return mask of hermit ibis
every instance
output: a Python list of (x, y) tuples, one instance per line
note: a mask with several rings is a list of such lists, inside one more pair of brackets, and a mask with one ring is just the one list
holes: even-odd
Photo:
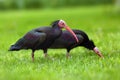
[(31, 54), (33, 62), (34, 60), (34, 54), (35, 50), (41, 49), (45, 52), (46, 52), (48, 48), (52, 45), (55, 40), (61, 36), (62, 32), (62, 30), (60, 29), (64, 28), (69, 31), (72, 36), (73, 34), (72, 38), (73, 36), (75, 40), (74, 43), (77, 43), (78, 41), (78, 39), (74, 32), (69, 28), (65, 22), (66, 21), (61, 20), (57, 20), (55, 21), (50, 25), (52, 26), (45, 26), (34, 29), (28, 32), (13, 45), (12, 44), (9, 50), (10, 51), (17, 51), (23, 49), (30, 49), (32, 50), (32, 54)]
[(99, 50), (95, 45), (93, 41), (89, 39), (88, 35), (83, 31), (81, 30), (73, 30), (73, 31), (76, 35), (79, 41), (77, 44), (76, 42), (72, 36), (68, 31), (63, 31), (61, 36), (54, 41), (54, 43), (49, 47), (52, 49), (59, 49), (63, 48), (67, 49), (67, 52), (66, 57), (68, 58), (70, 54), (69, 55), (70, 50), (76, 47), (81, 46), (82, 46), (90, 50), (92, 50), (98, 55), (101, 57), (103, 57), (103, 56)]

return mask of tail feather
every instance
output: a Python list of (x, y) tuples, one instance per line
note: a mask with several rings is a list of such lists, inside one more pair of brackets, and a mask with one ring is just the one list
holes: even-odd
[(24, 39), (23, 38), (19, 39), (13, 46), (12, 44), (9, 50), (10, 51), (17, 51), (21, 49), (22, 47), (21, 46), (23, 45)]
[(10, 51), (16, 51), (20, 50), (20, 47), (13, 45), (12, 44), (9, 50)]

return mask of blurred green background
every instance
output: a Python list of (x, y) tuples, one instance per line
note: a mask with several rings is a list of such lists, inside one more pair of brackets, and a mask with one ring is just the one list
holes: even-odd
[(0, 9), (2, 10), (17, 9), (32, 9), (41, 8), (39, 9), (44, 8), (57, 8), (66, 7), (81, 6), (88, 6), (93, 5), (91, 6), (96, 5), (100, 5), (113, 4), (117, 1), (119, 0), (0, 0)]
[[(97, 80), (120, 80), (120, 75), (119, 77), (120, 69), (120, 0), (0, 0), (0, 80)], [(40, 26), (49, 26), (52, 21), (57, 20), (57, 19), (61, 19), (65, 20), (68, 25), (73, 29), (79, 29), (84, 31), (88, 34), (89, 38), (93, 40), (104, 56), (105, 57), (104, 59), (100, 59), (95, 53), (84, 48), (78, 47), (72, 50), (71, 53), (71, 58), (67, 60), (65, 56), (66, 52), (66, 51), (61, 49), (55, 50), (49, 50), (48, 53), (51, 59), (45, 59), (43, 56), (43, 51), (39, 50), (35, 52), (35, 60), (33, 63), (31, 60), (31, 50), (23, 50), (15, 52), (10, 52), (8, 51), (9, 47), (13, 44), (27, 32), (31, 30)]]

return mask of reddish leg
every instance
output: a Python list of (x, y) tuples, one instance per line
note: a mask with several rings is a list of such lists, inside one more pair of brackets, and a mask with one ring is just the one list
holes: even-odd
[(66, 54), (66, 57), (67, 59), (70, 58), (70, 55), (68, 51)]
[(44, 53), (44, 54), (45, 59), (48, 55), (47, 53)]
[(45, 49), (43, 50), (44, 54), (45, 59), (48, 55), (47, 52), (47, 49)]
[(33, 50), (31, 55), (32, 57), (32, 61), (34, 61), (34, 51)]
[(70, 49), (67, 49), (66, 57), (67, 59), (70, 58)]

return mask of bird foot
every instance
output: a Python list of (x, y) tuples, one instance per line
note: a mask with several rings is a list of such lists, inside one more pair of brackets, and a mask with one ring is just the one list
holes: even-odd
[(34, 62), (34, 58), (32, 58), (32, 62)]
[(67, 59), (71, 57), (69, 53), (67, 53), (66, 56)]
[(32, 57), (32, 62), (34, 62), (34, 53), (33, 51), (31, 55)]
[(46, 53), (44, 53), (44, 57), (47, 58), (48, 56), (48, 54)]

